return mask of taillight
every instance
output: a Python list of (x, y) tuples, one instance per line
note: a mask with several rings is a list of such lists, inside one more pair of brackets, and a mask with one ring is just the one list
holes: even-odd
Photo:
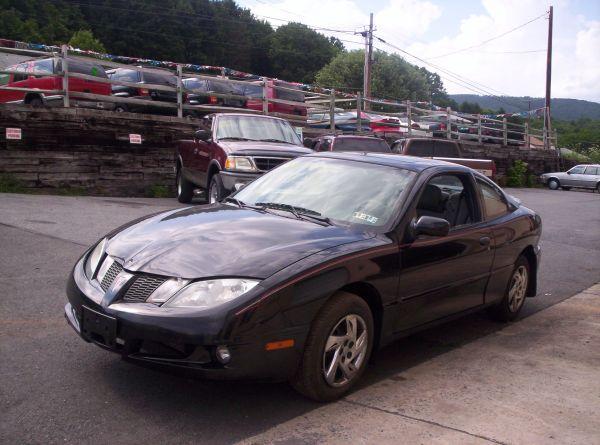
[(445, 123), (441, 123), (440, 126), (440, 130), (446, 130), (447, 128)]
[(141, 96), (148, 96), (149, 94), (149, 90), (144, 88), (139, 88), (138, 91), (138, 95)]
[(218, 98), (214, 96), (210, 96), (209, 99), (210, 104), (218, 104)]

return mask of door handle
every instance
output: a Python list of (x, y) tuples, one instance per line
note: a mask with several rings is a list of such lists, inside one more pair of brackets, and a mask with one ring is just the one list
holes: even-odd
[(479, 238), (479, 242), (481, 246), (489, 246), (491, 242), (491, 238), (487, 236), (486, 236)]

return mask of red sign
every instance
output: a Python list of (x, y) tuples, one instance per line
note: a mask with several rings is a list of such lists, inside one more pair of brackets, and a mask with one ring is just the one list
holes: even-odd
[(142, 138), (140, 134), (129, 134), (129, 140), (131, 144), (141, 144), (142, 142)]
[(6, 128), (6, 139), (9, 140), (21, 140), (22, 138), (22, 132), (20, 128)]

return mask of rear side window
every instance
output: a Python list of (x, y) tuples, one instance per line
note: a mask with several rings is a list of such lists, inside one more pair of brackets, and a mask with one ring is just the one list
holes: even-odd
[(262, 98), (262, 86), (258, 85), (246, 85), (248, 86), (244, 86), (243, 93), (245, 96), (253, 98)]
[(340, 138), (335, 140), (334, 147), (334, 151), (354, 151), (369, 152), (390, 153), (391, 151), (386, 142), (382, 140), (372, 139), (346, 138)]
[(140, 81), (140, 74), (138, 71), (129, 69), (119, 69), (110, 74), (110, 78), (121, 81), (128, 82), (136, 83)]
[(177, 86), (177, 79), (174, 75), (167, 74), (161, 75), (163, 74), (144, 72), (143, 75), (144, 82), (150, 84), (172, 86)]
[(4, 85), (8, 84), (10, 79), (10, 75), (6, 74), (0, 74), (0, 85)]
[(46, 59), (42, 60), (39, 60), (34, 62), (33, 66), (33, 70), (37, 72), (41, 72), (51, 74), (55, 73), (54, 72), (54, 60), (52, 59)]
[(587, 167), (585, 171), (585, 174), (588, 175), (598, 175), (599, 173), (599, 168), (597, 167)]
[[(304, 93), (300, 91), (292, 91), (275, 88), (274, 87), (275, 95), (279, 99), (297, 102), (304, 102), (305, 98)], [(276, 86), (280, 86), (286, 88), (293, 88), (292, 86), (283, 84), (276, 84)]]
[(477, 182), (481, 190), (485, 212), (488, 220), (496, 218), (509, 212), (509, 208), (501, 192), (490, 184), (479, 178), (477, 178)]
[(79, 60), (73, 59), (68, 59), (68, 68), (69, 72), (90, 75), (104, 78), (108, 78), (107, 74), (101, 66), (92, 63), (84, 62)]
[(436, 157), (458, 157), (459, 153), (456, 145), (452, 143), (448, 142), (441, 142), (435, 141), (435, 148), (434, 152)]
[(433, 157), (433, 149), (434, 145), (433, 141), (428, 141), (415, 140), (408, 142), (407, 155), (422, 157)]

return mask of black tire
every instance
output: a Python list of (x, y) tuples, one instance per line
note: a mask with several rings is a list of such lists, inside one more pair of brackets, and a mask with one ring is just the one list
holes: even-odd
[(187, 180), (183, 175), (181, 168), (178, 168), (177, 171), (176, 182), (177, 198), (180, 203), (190, 203), (193, 197), (193, 192), (194, 188), (192, 183)]
[(118, 106), (117, 104), (114, 111), (117, 112), (121, 113), (122, 112), (127, 112), (128, 110), (127, 106), (119, 104)]
[(219, 202), (223, 199), (229, 194), (225, 188), (223, 184), (222, 179), (219, 174), (220, 173), (215, 173), (211, 178), (207, 195), (207, 202), (210, 204), (214, 203)]
[[(332, 297), (320, 311), (312, 323), (297, 373), (291, 381), (292, 386), (299, 392), (309, 398), (321, 402), (328, 402), (336, 400), (348, 393), (364, 373), (372, 351), (374, 335), (375, 335), (373, 317), (368, 304), (361, 298), (353, 294), (343, 292), (339, 292)], [(341, 325), (346, 317), (354, 317), (357, 321), (356, 326), (363, 326), (355, 332), (366, 332), (366, 344), (364, 354), (359, 358), (359, 353), (354, 357), (350, 351), (350, 357), (346, 351), (356, 345), (348, 339), (341, 343), (336, 353), (341, 357), (340, 361), (346, 360), (345, 365), (359, 359), (360, 361), (351, 378), (344, 382), (338, 382), (337, 386), (333, 386), (325, 379), (324, 362), (328, 355), (325, 351), (325, 346), (330, 336), (334, 334), (334, 329)], [(344, 379), (341, 363), (335, 367), (334, 378), (336, 378), (338, 371), (342, 374), (341, 378)]]
[(567, 187), (563, 186), (562, 189), (566, 191), (572, 190), (571, 189), (571, 187)]
[(37, 96), (35, 96), (28, 100), (27, 104), (35, 108), (39, 108), (44, 106), (44, 103), (41, 97)]
[(551, 178), (548, 182), (547, 184), (549, 189), (554, 190), (558, 190), (560, 187), (560, 183), (557, 179), (553, 178)]
[[(520, 312), (528, 295), (528, 290), (531, 277), (530, 273), (531, 269), (529, 262), (524, 256), (520, 256), (515, 264), (505, 291), (504, 298), (496, 305), (489, 308), (488, 313), (494, 320), (502, 322), (509, 322), (516, 319)], [(522, 268), (525, 270), (527, 279), (525, 284), (523, 284), (524, 290), (524, 294), (518, 304), (512, 304), (510, 292), (512, 287), (517, 273)]]
[(600, 182), (599, 182), (596, 187), (596, 189), (598, 192), (599, 194), (600, 192)]

